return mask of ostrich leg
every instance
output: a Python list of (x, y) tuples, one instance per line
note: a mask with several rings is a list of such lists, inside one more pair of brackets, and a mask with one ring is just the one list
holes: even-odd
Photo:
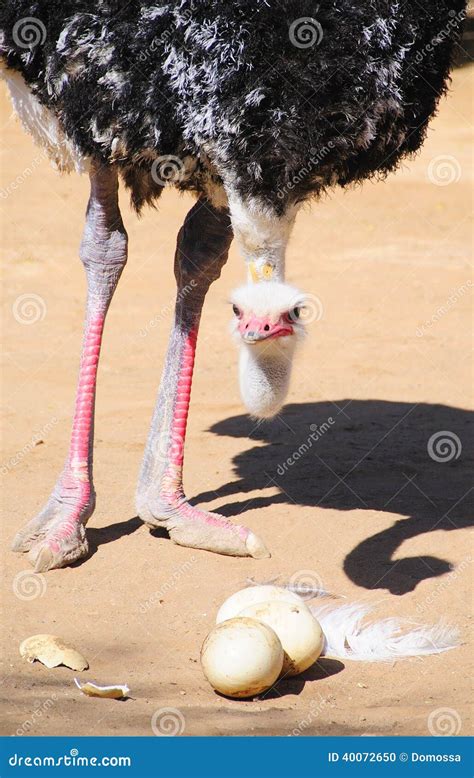
[(190, 505), (185, 496), (182, 483), (184, 444), (199, 323), (205, 296), (211, 283), (218, 278), (226, 261), (232, 235), (228, 212), (214, 209), (208, 201), (201, 199), (189, 212), (179, 234), (175, 258), (175, 273), (177, 284), (175, 319), (137, 490), (137, 512), (147, 524), (166, 527), (172, 540), (181, 545), (237, 556), (265, 557), (269, 555), (262, 541), (246, 527), (235, 525), (217, 514), (203, 511)]
[(87, 554), (88, 549), (85, 526), (95, 507), (95, 496), (92, 473), (94, 413), (97, 370), (105, 317), (127, 257), (127, 237), (118, 206), (118, 184), (116, 171), (109, 167), (93, 166), (90, 176), (91, 189), (80, 253), (86, 272), (88, 287), (84, 335), (70, 448), (64, 469), (48, 501), (42, 511), (17, 534), (12, 545), (15, 551), (26, 551), (37, 572), (65, 566)]

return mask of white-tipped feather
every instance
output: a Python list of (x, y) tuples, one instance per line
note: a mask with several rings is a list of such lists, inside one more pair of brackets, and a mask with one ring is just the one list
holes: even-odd
[[(366, 617), (375, 609), (367, 603), (347, 603), (337, 606), (326, 601), (337, 596), (315, 587), (312, 597), (317, 598), (317, 603), (308, 604), (307, 587), (302, 598), (320, 624), (325, 638), (325, 642), (322, 656), (359, 661), (380, 662), (420, 656), (438, 654), (460, 646), (460, 637), (458, 628), (441, 621), (433, 625), (420, 625), (408, 620), (393, 617), (367, 622)], [(291, 584), (281, 584), (287, 589), (298, 594), (298, 587)], [(246, 582), (254, 586), (261, 585), (252, 579)], [(274, 583), (278, 577), (267, 583)]]
[(75, 145), (71, 139), (67, 137), (61, 128), (55, 115), (40, 102), (30, 89), (19, 72), (0, 66), (0, 77), (5, 80), (9, 91), (14, 109), (26, 130), (30, 133), (36, 143), (45, 149), (46, 155), (60, 171), (70, 172), (75, 169), (79, 173), (88, 172), (90, 165), (90, 159), (84, 156)]
[(336, 595), (328, 591), (323, 588), (311, 585), (301, 584), (292, 584), (290, 583), (283, 588), (285, 588), (301, 597), (305, 601), (309, 599), (313, 599), (318, 597), (337, 598), (344, 597), (344, 595)]
[(354, 603), (335, 607), (331, 605), (318, 604), (310, 606), (310, 610), (321, 625), (325, 638), (324, 656), (361, 661), (392, 661), (398, 659), (441, 653), (459, 646), (459, 634), (457, 628), (440, 622), (434, 625), (415, 625), (408, 621), (391, 617), (367, 623), (363, 621), (373, 609), (366, 604)]

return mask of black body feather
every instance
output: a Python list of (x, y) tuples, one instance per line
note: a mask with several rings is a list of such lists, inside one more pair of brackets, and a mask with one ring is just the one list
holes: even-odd
[[(160, 195), (164, 183), (150, 174), (154, 159), (167, 155), (192, 158), (189, 168), (175, 180), (178, 187), (201, 192), (203, 175), (210, 175), (246, 195), (254, 195), (280, 213), (290, 202), (310, 197), (335, 184), (344, 185), (392, 170), (403, 157), (418, 149), (447, 82), (454, 41), (458, 36), (465, 6), (464, 0), (287, 0), (181, 0), (173, 2), (102, 0), (3, 0), (0, 12), (1, 44), (0, 53), (9, 68), (20, 71), (33, 93), (53, 112), (82, 153), (118, 164), (137, 208)], [(17, 39), (22, 30), (16, 24), (28, 16), (39, 23), (39, 41), (29, 46)]]

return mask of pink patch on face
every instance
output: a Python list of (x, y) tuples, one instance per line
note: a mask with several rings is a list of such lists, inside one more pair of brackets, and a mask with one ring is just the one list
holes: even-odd
[(243, 316), (238, 325), (238, 330), (242, 337), (250, 341), (254, 341), (284, 336), (293, 334), (293, 327), (283, 313), (276, 322), (272, 321), (268, 316), (258, 317), (254, 315), (247, 317)]

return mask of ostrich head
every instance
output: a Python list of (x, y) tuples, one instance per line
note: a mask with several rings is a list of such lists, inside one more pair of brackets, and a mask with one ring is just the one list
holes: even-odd
[(304, 337), (305, 329), (300, 317), (305, 301), (304, 295), (292, 286), (278, 281), (263, 281), (256, 283), (250, 283), (235, 290), (231, 298), (234, 315), (232, 330), (235, 338), (240, 345), (239, 374), (240, 389), (243, 402), (248, 410), (253, 416), (261, 418), (271, 418), (279, 411), (284, 402), (288, 389), (291, 372), (291, 366), (297, 343)]

